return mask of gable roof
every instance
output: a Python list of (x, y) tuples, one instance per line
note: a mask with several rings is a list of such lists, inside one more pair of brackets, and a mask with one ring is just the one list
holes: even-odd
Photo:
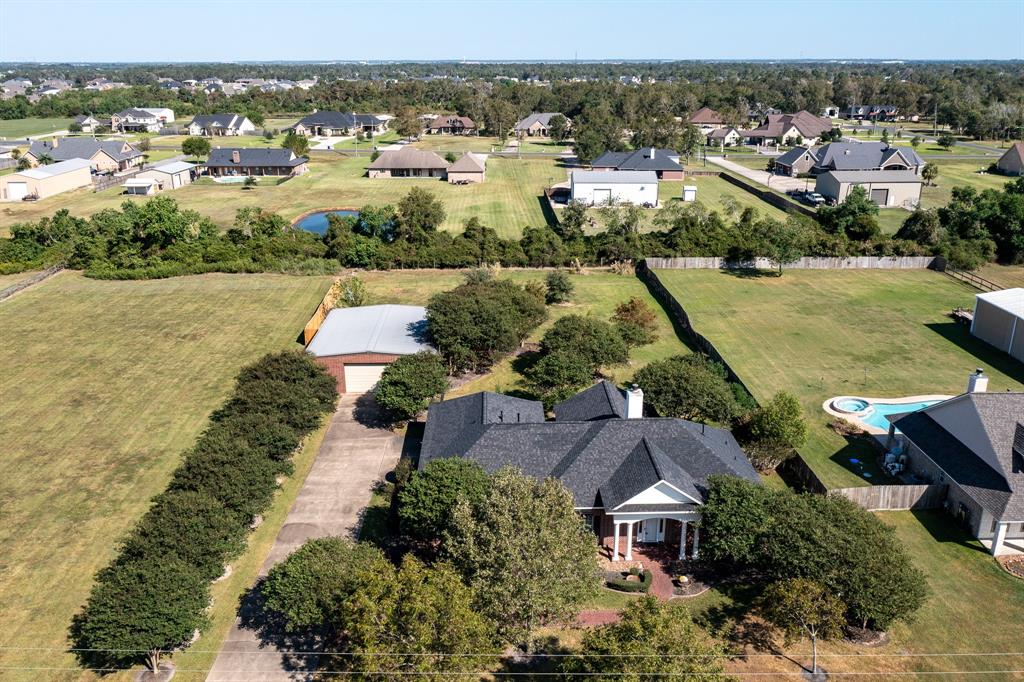
[(814, 149), (818, 159), (816, 166), (838, 170), (868, 170), (877, 169), (895, 161), (900, 161), (909, 166), (920, 166), (924, 164), (923, 159), (911, 148), (893, 146), (883, 142), (864, 142), (860, 143), (840, 142), (831, 142)]
[(382, 152), (380, 156), (367, 167), (373, 170), (400, 170), (423, 169), (445, 169), (449, 167), (449, 163), (433, 152), (406, 146), (399, 150)]
[(615, 184), (658, 183), (656, 171), (628, 171), (624, 170), (602, 171), (572, 170), (571, 175), (571, 183)]
[(246, 120), (247, 122), (247, 117), (241, 115), (230, 113), (222, 114), (198, 115), (193, 118), (191, 125), (196, 125), (202, 128), (219, 128), (235, 130), (240, 129)]
[(476, 128), (475, 122), (468, 117), (462, 116), (446, 116), (442, 115), (433, 119), (429, 127), (432, 129), (437, 129), (451, 127)]
[(183, 161), (175, 161), (149, 168), (148, 172), (156, 171), (169, 174), (176, 174), (181, 172), (190, 170), (197, 167), (197, 164), (195, 164)]
[(448, 172), (485, 172), (486, 156), (470, 152), (466, 152), (464, 155), (447, 168)]
[(986, 292), (976, 295), (976, 298), (1010, 313), (1019, 318), (1024, 319), (1024, 287), (1018, 287), (1014, 288), (1006, 289), (990, 292)]
[[(208, 167), (293, 167), (298, 166), (308, 161), (307, 157), (296, 157), (291, 150), (282, 148), (233, 148), (219, 147), (213, 149), (204, 165)], [(238, 162), (233, 161), (233, 155), (237, 151), (239, 158)]]
[(331, 128), (351, 128), (356, 126), (377, 125), (384, 121), (379, 116), (372, 114), (360, 114), (353, 112), (319, 111), (303, 117), (292, 128), (301, 125), (306, 127), (315, 126), (321, 126)]
[(429, 417), (425, 426), (420, 458), (420, 469), (431, 459), (463, 454), (481, 434), (486, 425), (501, 423), (542, 423), (545, 419), (543, 403), (485, 391), (436, 403), (429, 407)]
[(558, 112), (547, 112), (545, 113), (532, 113), (527, 116), (516, 123), (514, 129), (520, 131), (527, 130), (535, 123), (539, 123), (545, 128), (549, 127), (551, 118), (557, 115), (562, 115)]
[(51, 140), (35, 140), (27, 152), (37, 159), (45, 153), (56, 161), (75, 159), (91, 159), (97, 152), (102, 151), (118, 162), (129, 160), (142, 156), (142, 152), (123, 140), (103, 140), (87, 137), (69, 137), (58, 139), (58, 143), (55, 148)]
[(679, 153), (669, 149), (658, 149), (651, 147), (647, 147), (631, 152), (606, 152), (592, 162), (591, 167), (596, 168), (614, 168), (619, 171), (682, 171), (682, 166), (678, 163)]
[(86, 159), (75, 158), (52, 164), (36, 167), (15, 173), (26, 178), (43, 179), (85, 168), (91, 168), (91, 163)]
[(372, 305), (331, 310), (307, 347), (307, 351), (317, 357), (364, 353), (377, 353), (397, 355), (408, 355), (432, 348), (425, 340), (426, 312), (425, 307), (402, 305)]
[(591, 421), (613, 417), (626, 418), (626, 404), (623, 392), (610, 381), (603, 380), (553, 407), (556, 421)]
[(781, 137), (791, 127), (795, 127), (801, 136), (808, 138), (817, 138), (824, 132), (832, 129), (834, 123), (828, 118), (816, 116), (805, 110), (801, 110), (795, 114), (769, 114), (764, 124), (754, 129), (741, 132), (745, 137)]
[(156, 118), (155, 114), (149, 111), (139, 108), (128, 108), (113, 115), (119, 118), (152, 119)]
[[(1024, 471), (1014, 471), (1014, 449), (1024, 458), (1024, 393), (968, 393), (898, 419), (894, 423), (898, 429), (961, 486), (968, 495), (997, 518), (1024, 522)], [(967, 409), (971, 420), (961, 419), (955, 424), (944, 420), (945, 426), (939, 423), (940, 414), (955, 403)], [(979, 437), (981, 445), (995, 453), (997, 469), (964, 441)]]
[(810, 154), (811, 160), (817, 162), (817, 157), (810, 148), (802, 146), (796, 146), (775, 159), (776, 164), (791, 166), (806, 154)]
[(888, 171), (876, 170), (859, 170), (855, 171), (829, 171), (821, 175), (830, 175), (839, 182), (844, 183), (923, 183), (922, 179), (912, 170), (892, 170)]
[(688, 122), (694, 124), (716, 124), (720, 125), (725, 123), (724, 117), (718, 112), (706, 106), (702, 106), (689, 117)]
[(728, 126), (730, 127), (725, 127), (717, 128), (709, 133), (708, 136), (711, 139), (722, 139), (726, 138), (731, 134), (739, 134), (735, 127)]
[(999, 162), (1007, 161), (1016, 157), (1024, 165), (1024, 142), (1018, 141), (1013, 143), (1009, 149), (1002, 155), (998, 161)]

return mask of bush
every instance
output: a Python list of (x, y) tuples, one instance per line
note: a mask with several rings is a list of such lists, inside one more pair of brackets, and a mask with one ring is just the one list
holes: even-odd
[(448, 385), (447, 374), (442, 360), (436, 353), (424, 351), (411, 355), (402, 356), (386, 367), (375, 389), (375, 396), (378, 404), (397, 420), (411, 419), (426, 408), (431, 400), (445, 391)]
[(657, 321), (655, 311), (642, 299), (635, 297), (618, 305), (612, 318), (612, 322), (627, 345), (631, 347), (636, 347), (650, 344), (657, 340)]
[(474, 505), (483, 500), (489, 487), (489, 477), (477, 463), (459, 457), (452, 457), (431, 461), (421, 470), (413, 473), (406, 485), (401, 488), (398, 495), (399, 502), (398, 513), (402, 531), (415, 539), (429, 542), (440, 538), (447, 526), (457, 500), (465, 500)]
[(653, 362), (640, 370), (634, 376), (633, 381), (644, 390), (648, 402), (660, 416), (712, 422), (727, 424), (740, 415), (742, 409), (737, 402), (733, 389), (728, 381), (723, 367), (700, 354), (693, 354), (686, 356), (677, 356)]
[(544, 335), (541, 342), (541, 350), (545, 355), (558, 354), (573, 356), (581, 360), (595, 372), (602, 367), (623, 363), (628, 359), (628, 348), (616, 329), (609, 322), (579, 315), (567, 315), (558, 319)]
[[(641, 575), (641, 580), (637, 581), (628, 580), (625, 576), (621, 578), (610, 578), (606, 580), (606, 586), (612, 589), (619, 591), (631, 593), (645, 593), (649, 591), (653, 578), (652, 570), (644, 569)], [(630, 569), (629, 574), (635, 576), (640, 572), (634, 573), (634, 569)]]
[(552, 304), (568, 302), (571, 298), (574, 287), (567, 273), (563, 271), (557, 270), (547, 274), (545, 279), (546, 289), (546, 294), (545, 299), (547, 304)]

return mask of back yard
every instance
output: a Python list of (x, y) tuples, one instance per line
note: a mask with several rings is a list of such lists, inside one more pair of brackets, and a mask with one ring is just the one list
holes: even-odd
[(848, 443), (828, 427), (829, 419), (820, 406), (826, 399), (840, 395), (896, 397), (924, 394), (957, 394), (963, 391), (969, 371), (981, 366), (991, 378), (990, 391), (1024, 390), (1024, 366), (969, 335), (965, 327), (955, 324), (946, 316), (953, 307), (973, 305), (974, 290), (937, 272), (906, 270), (788, 271), (780, 278), (764, 273), (705, 270), (662, 270), (657, 275), (686, 310), (696, 330), (711, 341), (759, 400), (784, 389), (801, 399), (810, 427), (809, 442), (800, 452), (828, 487), (863, 485), (865, 472), (878, 476), (876, 468), (851, 465), (850, 458), (865, 460), (863, 446)]
[[(0, 623), (5, 647), (56, 647), (44, 656), (54, 667), (73, 664), (73, 658), (58, 653), (66, 644), (66, 628), (91, 588), (93, 573), (110, 561), (119, 539), (147, 508), (152, 496), (163, 490), (184, 449), (191, 445), (212, 411), (229, 392), (237, 369), (269, 351), (298, 346), (294, 339), (328, 287), (327, 279), (261, 275), (217, 275), (139, 282), (94, 281), (68, 271), (0, 303), (0, 325), (7, 341), (1, 348), (0, 433), (4, 456), (0, 462), (0, 542), (4, 555), (0, 585)], [(39, 664), (40, 655), (0, 649), (0, 666)], [(300, 476), (310, 457), (306, 454), (295, 461)], [(54, 671), (51, 678), (78, 679), (81, 671), (62, 677)], [(38, 671), (18, 679), (40, 679)]]

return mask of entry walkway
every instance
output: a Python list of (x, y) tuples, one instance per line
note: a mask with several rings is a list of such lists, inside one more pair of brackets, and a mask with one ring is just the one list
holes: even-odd
[[(390, 431), (366, 426), (356, 421), (353, 414), (358, 396), (350, 394), (343, 396), (328, 428), (316, 459), (259, 573), (260, 577), (309, 539), (330, 536), (354, 536), (358, 530), (361, 512), (369, 502), (374, 484), (393, 468), (401, 454), (402, 440)], [(242, 607), (207, 677), (207, 682), (277, 682), (312, 679), (317, 660), (317, 655), (292, 656), (288, 651), (309, 650), (308, 646), (266, 634), (268, 624), (257, 603)]]

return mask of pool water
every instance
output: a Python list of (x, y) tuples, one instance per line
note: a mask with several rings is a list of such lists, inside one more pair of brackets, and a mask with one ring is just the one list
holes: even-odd
[(295, 226), (306, 231), (322, 235), (326, 233), (328, 226), (328, 215), (335, 215), (343, 217), (354, 216), (358, 216), (358, 211), (346, 210), (337, 210), (333, 211), (320, 211), (307, 215), (297, 222)]
[(859, 399), (847, 399), (836, 402), (836, 407), (842, 410), (853, 413), (864, 411), (869, 407), (869, 403), (865, 400)]
[(910, 403), (884, 403), (876, 402), (872, 403), (870, 412), (859, 419), (879, 429), (886, 431), (889, 429), (890, 422), (885, 417), (889, 415), (915, 412), (940, 402), (940, 400), (925, 401)]

